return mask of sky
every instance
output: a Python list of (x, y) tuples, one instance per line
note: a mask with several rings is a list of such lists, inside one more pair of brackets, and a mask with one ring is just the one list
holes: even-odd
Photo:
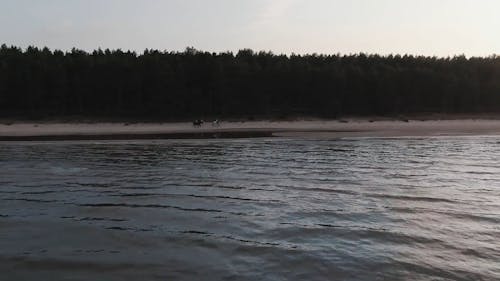
[(319, 53), (334, 54), (371, 53), (384, 54), (407, 54), (435, 56), (450, 56), (463, 54), (467, 56), (486, 56), (500, 53), (500, 0), (494, 0), (0, 0), (0, 43), (19, 46), (24, 48), (30, 45), (55, 49), (69, 50), (74, 47), (90, 51), (99, 48), (130, 50), (141, 52), (146, 48), (172, 51), (183, 50), (189, 46), (201, 50), (214, 52), (235, 51), (245, 48), (289, 54)]

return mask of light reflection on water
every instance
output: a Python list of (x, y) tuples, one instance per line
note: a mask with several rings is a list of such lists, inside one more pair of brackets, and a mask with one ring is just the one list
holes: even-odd
[(500, 226), (500, 143), (496, 137), (442, 137), (426, 138), (315, 140), (278, 139), (112, 142), (0, 143), (0, 260), (1, 280), (88, 279), (124, 280), (144, 277), (149, 280), (237, 279), (244, 280), (409, 280), (500, 280)]

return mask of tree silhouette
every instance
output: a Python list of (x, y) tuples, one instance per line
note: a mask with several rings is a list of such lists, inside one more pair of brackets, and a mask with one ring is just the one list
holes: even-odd
[(189, 47), (183, 52), (165, 52), (147, 49), (140, 55), (130, 51), (99, 49), (89, 53), (75, 48), (68, 52), (30, 47), (24, 50), (14, 46), (9, 47), (4, 44), (0, 48), (0, 116), (16, 118), (38, 118), (71, 116), (158, 119), (179, 119), (211, 117), (259, 117), (312, 116), (333, 118), (344, 115), (393, 115), (417, 113), (471, 113), (500, 111), (500, 58), (496, 56), (467, 58), (463, 56), (443, 58), (405, 55), (393, 55), (385, 56), (361, 54), (351, 55), (278, 55), (245, 49), (238, 52), (208, 53)]

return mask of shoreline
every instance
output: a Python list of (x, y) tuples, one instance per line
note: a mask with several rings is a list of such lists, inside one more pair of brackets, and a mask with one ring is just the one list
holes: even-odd
[(464, 119), (442, 120), (406, 120), (400, 121), (392, 120), (376, 121), (370, 120), (351, 119), (347, 120), (321, 120), (299, 121), (259, 121), (237, 122), (222, 122), (220, 127), (214, 127), (208, 123), (199, 128), (193, 127), (191, 123), (186, 122), (168, 123), (90, 123), (34, 122), (0, 123), (0, 141), (54, 141), (77, 140), (145, 140), (174, 139), (255, 138), (286, 137), (293, 138), (332, 138), (355, 137), (395, 137), (430, 136), (494, 135), (500, 135), (500, 120), (492, 119)]
[(217, 132), (183, 132), (161, 133), (145, 133), (127, 134), (123, 133), (111, 134), (72, 134), (64, 135), (66, 134), (44, 135), (29, 135), (7, 136), (0, 135), (0, 142), (15, 141), (13, 142), (24, 141), (68, 141), (113, 140), (144, 140), (189, 139), (230, 139), (253, 138), (260, 138), (273, 137), (273, 132), (269, 131), (221, 131)]

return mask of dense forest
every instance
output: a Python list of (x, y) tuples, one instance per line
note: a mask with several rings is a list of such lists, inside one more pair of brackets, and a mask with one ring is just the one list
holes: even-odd
[(210, 53), (188, 48), (183, 52), (162, 52), (154, 50), (147, 50), (140, 54), (118, 50), (97, 50), (91, 53), (75, 49), (68, 52), (30, 47), (25, 50), (19, 48), (2, 45), (0, 51), (0, 117), (17, 118), (40, 118), (78, 116), (102, 118), (181, 119), (219, 117), (272, 117), (311, 116), (331, 118), (348, 115), (394, 115), (420, 113), (459, 113), (500, 112), (500, 57), (468, 58), (461, 56), (446, 58), (400, 55), (381, 56), (360, 54), (354, 55), (276, 55), (269, 52), (256, 52), (247, 49), (234, 53)]

